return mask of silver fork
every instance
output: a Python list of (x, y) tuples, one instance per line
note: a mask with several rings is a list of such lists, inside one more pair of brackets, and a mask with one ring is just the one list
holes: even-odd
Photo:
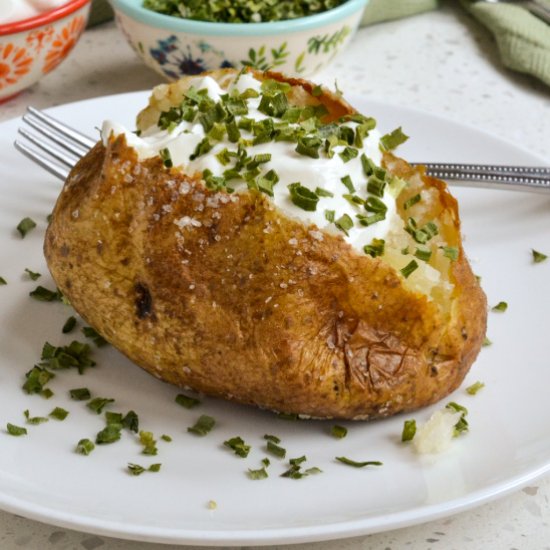
[[(95, 141), (89, 137), (57, 120), (49, 115), (30, 106), (22, 120), (36, 131), (32, 132), (23, 127), (18, 129), (26, 141), (16, 140), (13, 145), (24, 155), (61, 180), (65, 180), (71, 169), (81, 157), (95, 145)], [(505, 166), (469, 164), (419, 163), (412, 164), (425, 166), (429, 174), (440, 179), (451, 180), (459, 186), (484, 187), (544, 193), (550, 193), (550, 167)]]

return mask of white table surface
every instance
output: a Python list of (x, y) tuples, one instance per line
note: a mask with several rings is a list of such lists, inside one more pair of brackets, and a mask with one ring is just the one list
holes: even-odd
[[(314, 79), (331, 86), (336, 78), (340, 89), (393, 104), (409, 106), (483, 129), (543, 157), (550, 165), (550, 89), (532, 78), (507, 71), (500, 66), (495, 45), (488, 32), (465, 14), (455, 3), (450, 1), (439, 11), (360, 30), (350, 48), (330, 67)], [(546, 476), (509, 495), (470, 511), (421, 525), (353, 539), (289, 546), (276, 546), (280, 550), (395, 550), (405, 548), (412, 550), (444, 549), (525, 550), (550, 550), (550, 477)], [(56, 70), (31, 89), (6, 104), (0, 105), (0, 121), (21, 115), (28, 104), (43, 108), (97, 96), (147, 89), (159, 82), (159, 77), (140, 63), (112, 22), (87, 31), (69, 58)], [(0, 511), (0, 549), (5, 550), (19, 549), (154, 550), (173, 548), (177, 546), (124, 541), (49, 526)]]

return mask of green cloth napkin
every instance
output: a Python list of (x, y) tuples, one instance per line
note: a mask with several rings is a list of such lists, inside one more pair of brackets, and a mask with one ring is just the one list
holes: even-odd
[[(468, 11), (494, 34), (503, 64), (507, 67), (517, 71), (534, 75), (548, 85), (550, 85), (550, 25), (529, 12), (524, 8), (517, 5), (505, 4), (491, 4), (483, 2), (473, 3), (467, 0), (462, 1)], [(550, 9), (550, 0), (538, 0), (539, 4), (545, 3)]]
[(361, 25), (365, 25), (412, 15), (434, 9), (438, 6), (439, 0), (370, 0), (363, 14)]
[[(462, 4), (473, 16), (493, 33), (504, 65), (513, 70), (533, 75), (550, 86), (550, 25), (540, 19), (521, 6), (503, 3), (493, 4), (486, 2), (473, 2), (469, 0), (462, 0)], [(420, 13), (437, 7), (439, 0), (371, 0), (365, 10), (362, 21), (362, 25), (374, 23)], [(536, 0), (541, 3), (545, 3), (550, 8), (550, 0)]]

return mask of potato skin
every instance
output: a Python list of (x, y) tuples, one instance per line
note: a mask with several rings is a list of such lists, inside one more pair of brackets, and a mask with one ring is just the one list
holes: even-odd
[(45, 241), (45, 254), (53, 278), (79, 314), (131, 360), (155, 376), (176, 385), (263, 408), (319, 418), (368, 419), (387, 416), (434, 403), (458, 387), (478, 353), (486, 329), (486, 301), (461, 248), (457, 206), (444, 184), (388, 154), (384, 160), (394, 173), (415, 178), (439, 193), (441, 211), (447, 216), (446, 237), (460, 248), (459, 259), (450, 266), (454, 289), (450, 314), (445, 315), (425, 296), (408, 290), (395, 270), (380, 259), (358, 254), (340, 236), (328, 234), (285, 217), (262, 193), (250, 192), (231, 195), (207, 190), (202, 181), (165, 168), (159, 158), (140, 161), (121, 136), (105, 147), (100, 143), (74, 167), (57, 202)]

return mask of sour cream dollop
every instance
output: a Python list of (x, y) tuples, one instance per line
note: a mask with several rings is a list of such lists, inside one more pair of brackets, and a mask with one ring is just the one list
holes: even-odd
[(51, 11), (67, 3), (69, 0), (0, 0), (0, 24), (4, 24), (11, 23), (31, 18), (46, 12)]
[[(349, 176), (356, 190), (353, 194), (363, 199), (367, 199), (367, 180), (361, 159), (364, 153), (375, 165), (380, 166), (381, 154), (379, 146), (380, 134), (375, 128), (365, 138), (355, 157), (345, 162), (339, 154), (346, 148), (343, 144), (333, 147), (334, 156), (330, 157), (320, 153), (319, 158), (311, 158), (296, 152), (296, 143), (285, 141), (271, 141), (246, 147), (249, 157), (270, 153), (272, 159), (261, 165), (263, 175), (273, 169), (280, 179), (273, 188), (271, 201), (288, 216), (307, 224), (315, 224), (319, 229), (342, 235), (347, 242), (360, 252), (375, 239), (384, 239), (397, 219), (395, 197), (392, 190), (387, 185), (382, 197), (377, 197), (383, 202), (387, 209), (384, 219), (367, 226), (361, 224), (356, 215), (371, 215), (361, 204), (353, 204), (349, 199), (350, 191), (342, 181), (345, 176)], [(102, 137), (105, 145), (111, 135), (125, 134), (127, 143), (135, 149), (142, 160), (156, 156), (164, 149), (168, 149), (173, 165), (189, 175), (210, 170), (214, 176), (221, 176), (228, 167), (223, 165), (216, 155), (225, 149), (236, 151), (238, 145), (225, 139), (215, 144), (208, 153), (192, 158), (197, 146), (205, 136), (203, 125), (196, 119), (192, 122), (183, 121), (170, 131), (154, 126), (146, 130), (139, 136), (114, 121), (106, 120), (102, 128)], [(259, 110), (261, 98), (261, 82), (249, 74), (243, 74), (226, 90), (222, 89), (215, 80), (208, 76), (195, 78), (191, 83), (195, 90), (207, 90), (208, 97), (217, 102), (223, 95), (235, 91), (241, 93), (252, 88), (260, 96), (247, 99), (248, 113), (244, 116), (259, 121), (270, 117)], [(288, 185), (297, 182), (313, 192), (320, 189), (327, 193), (318, 192), (319, 198), (315, 212), (305, 210), (292, 202)], [(347, 214), (354, 224), (345, 232), (338, 228), (330, 218), (338, 219)], [(236, 192), (247, 190), (246, 183), (230, 181)], [(359, 123), (349, 121), (343, 124), (355, 130)], [(252, 134), (241, 130), (242, 137), (251, 138)]]

